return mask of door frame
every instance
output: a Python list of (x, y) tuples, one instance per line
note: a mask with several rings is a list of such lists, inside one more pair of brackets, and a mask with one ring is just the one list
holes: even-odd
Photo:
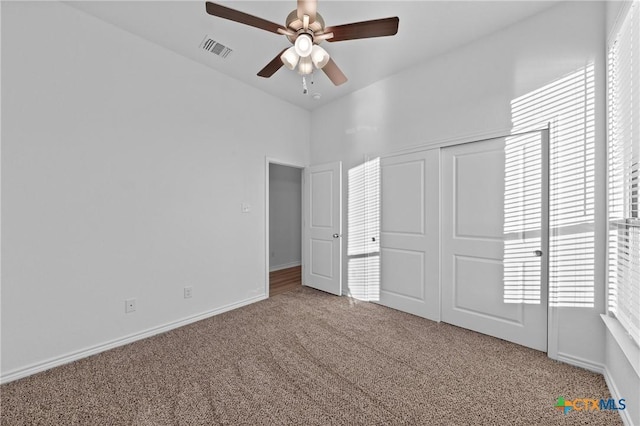
[[(270, 176), (269, 169), (271, 164), (289, 167), (301, 170), (301, 211), (303, 220), (305, 212), (304, 199), (305, 192), (304, 183), (304, 174), (305, 166), (297, 163), (266, 156), (265, 159), (265, 259), (264, 294), (265, 298), (269, 298), (270, 270), (270, 219), (269, 215), (270, 207)], [(301, 221), (301, 261), (302, 275), (305, 268), (303, 253), (304, 233), (304, 223)]]

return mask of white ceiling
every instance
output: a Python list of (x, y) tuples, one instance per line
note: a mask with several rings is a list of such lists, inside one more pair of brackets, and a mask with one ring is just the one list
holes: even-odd
[[(309, 86), (309, 95), (303, 95), (301, 80), (298, 74), (283, 67), (268, 80), (255, 75), (289, 43), (283, 36), (208, 15), (205, 11), (205, 1), (178, 1), (72, 1), (67, 4), (179, 54), (294, 104), (310, 110), (359, 89), (416, 64), (506, 27), (554, 5), (555, 1), (353, 1), (319, 0), (318, 9), (328, 26), (395, 16), (399, 17), (399, 30), (397, 36), (330, 43), (322, 44), (350, 80), (336, 88), (321, 71), (315, 73), (314, 84)], [(285, 16), (296, 7), (296, 0), (280, 0), (244, 1), (217, 1), (223, 5), (284, 25)], [(225, 60), (198, 47), (206, 35), (234, 50)], [(312, 93), (322, 94), (319, 100), (312, 99)]]

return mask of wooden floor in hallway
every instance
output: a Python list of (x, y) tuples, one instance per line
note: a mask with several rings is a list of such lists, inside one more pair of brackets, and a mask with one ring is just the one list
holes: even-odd
[(270, 272), (269, 277), (270, 281), (269, 286), (269, 295), (270, 297), (289, 291), (293, 290), (301, 286), (301, 266), (293, 267)]

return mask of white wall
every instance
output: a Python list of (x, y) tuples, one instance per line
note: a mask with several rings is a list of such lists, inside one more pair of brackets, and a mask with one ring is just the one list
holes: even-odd
[(300, 265), (301, 261), (301, 230), (302, 204), (301, 169), (275, 164), (270, 164), (269, 177), (269, 228), (270, 271)]
[(605, 61), (605, 33), (604, 4), (599, 2), (568, 2), (551, 8), (527, 20), (430, 61), (408, 69), (314, 111), (311, 124), (311, 162), (317, 164), (342, 159), (347, 170), (362, 162), (365, 157), (372, 157), (418, 145), (427, 145), (446, 140), (461, 139), (511, 129), (511, 101), (538, 89), (584, 67), (590, 63), (595, 63), (595, 127), (596, 149), (596, 223), (596, 299), (594, 308), (559, 308), (556, 313), (557, 327), (552, 343), (559, 358), (593, 369), (601, 369), (604, 361), (604, 327), (598, 315), (604, 311), (605, 301), (605, 180), (606, 148), (604, 115)]
[[(58, 2), (2, 2), (2, 369), (4, 381), (34, 371), (47, 363), (88, 348), (104, 348), (104, 344), (185, 318), (265, 297), (265, 155), (305, 165), (308, 160), (308, 140), (289, 139), (288, 134), (308, 135), (310, 114)], [(124, 315), (124, 300), (137, 297), (137, 313)], [(183, 299), (183, 286), (193, 286), (193, 299)], [(250, 213), (240, 213), (243, 201), (253, 206)]]

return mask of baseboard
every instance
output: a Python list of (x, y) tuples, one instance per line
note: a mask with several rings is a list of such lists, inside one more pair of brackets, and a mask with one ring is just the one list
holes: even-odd
[(267, 295), (261, 295), (205, 312), (181, 319), (119, 338), (84, 349), (21, 368), (14, 370), (0, 376), (0, 384), (7, 383), (84, 358), (121, 346), (159, 334), (241, 307), (266, 299)]
[(632, 340), (630, 336), (617, 319), (603, 314), (601, 316), (607, 328), (608, 333), (618, 346), (620, 350), (624, 355), (630, 365), (634, 370), (636, 374), (640, 377), (640, 349)]
[(571, 355), (565, 354), (558, 351), (556, 360), (581, 368), (600, 374), (604, 374), (605, 367), (601, 364), (593, 362), (589, 360)]
[[(618, 389), (611, 375), (605, 365), (603, 374), (605, 379), (605, 381), (613, 399), (617, 401), (622, 398)], [(629, 411), (626, 410), (618, 411), (625, 426), (635, 426), (630, 416)]]
[(301, 266), (301, 262), (299, 261), (295, 261), (297, 262), (291, 262), (286, 264), (280, 265), (271, 266), (269, 270), (271, 272), (294, 267)]

